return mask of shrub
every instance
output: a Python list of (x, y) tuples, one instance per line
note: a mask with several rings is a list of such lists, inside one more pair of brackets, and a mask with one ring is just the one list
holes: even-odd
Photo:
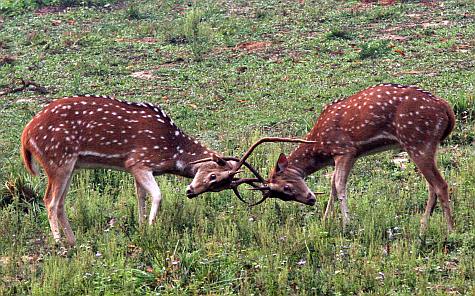
[(197, 9), (191, 9), (186, 15), (184, 19), (183, 26), (183, 32), (185, 37), (187, 41), (190, 45), (194, 59), (198, 61), (202, 60), (204, 54), (209, 50), (212, 37), (212, 30), (210, 26), (204, 21), (204, 14), (201, 10)]
[(338, 28), (333, 28), (327, 35), (327, 39), (342, 39), (349, 40), (353, 38), (352, 34), (347, 30), (346, 29)]
[(144, 18), (145, 17), (143, 13), (141, 13), (137, 5), (130, 5), (126, 11), (126, 17), (130, 20), (139, 20)]
[(374, 40), (363, 44), (361, 48), (361, 52), (359, 53), (360, 59), (375, 58), (382, 56), (386, 54), (390, 51), (389, 44), (390, 43), (386, 40)]

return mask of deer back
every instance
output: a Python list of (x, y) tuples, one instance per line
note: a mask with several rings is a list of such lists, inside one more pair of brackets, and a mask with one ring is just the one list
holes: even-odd
[(60, 166), (72, 160), (77, 160), (77, 167), (109, 167), (119, 169), (125, 169), (139, 162), (143, 165), (152, 167), (158, 171), (169, 163), (175, 164), (177, 159), (185, 155), (194, 155), (207, 150), (197, 141), (184, 134), (161, 108), (148, 103), (136, 103), (117, 100), (113, 98), (92, 96), (87, 95), (64, 98), (52, 102), (36, 115), (25, 128), (22, 137), (22, 144), (31, 151), (43, 166)]
[(327, 155), (335, 155), (348, 153), (365, 154), (374, 150), (387, 148), (396, 145), (417, 153), (421, 145), (436, 145), (448, 136), (454, 126), (455, 120), (454, 114), (447, 102), (427, 92), (413, 86), (405, 86), (394, 84), (382, 84), (366, 89), (347, 98), (336, 101), (326, 107), (318, 119), (314, 127), (307, 136), (307, 140), (317, 140), (316, 144), (311, 147), (307, 144), (303, 144), (296, 150), (303, 154), (309, 154), (312, 150)]

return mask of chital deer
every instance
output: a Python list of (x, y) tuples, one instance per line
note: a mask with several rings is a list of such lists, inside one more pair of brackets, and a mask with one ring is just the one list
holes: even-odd
[(316, 141), (316, 144), (301, 144), (287, 157), (281, 153), (274, 170), (270, 174), (266, 186), (260, 187), (265, 197), (274, 197), (286, 200), (292, 200), (313, 205), (316, 198), (304, 182), (305, 177), (328, 165), (334, 165), (335, 169), (331, 182), (331, 195), (324, 216), (324, 221), (333, 209), (333, 201), (339, 199), (344, 227), (350, 220), (347, 202), (346, 185), (349, 173), (358, 157), (390, 149), (403, 149), (407, 152), (427, 181), (429, 194), (426, 208), (421, 220), (421, 230), (424, 231), (436, 204), (436, 197), (440, 200), (449, 231), (454, 229), (447, 184), (436, 167), (436, 153), (439, 143), (445, 139), (453, 129), (455, 124), (454, 112), (446, 101), (416, 87), (391, 84), (381, 84), (369, 88), (347, 98), (336, 101), (326, 107), (305, 139)]
[[(109, 168), (130, 172), (134, 177), (138, 201), (139, 223), (143, 223), (145, 215), (145, 197), (148, 192), (153, 199), (148, 220), (151, 224), (156, 216), (162, 196), (154, 176), (169, 173), (195, 179), (187, 191), (187, 196), (192, 197), (207, 191), (219, 191), (225, 189), (232, 189), (237, 193), (236, 186), (247, 180), (237, 181), (233, 178), (239, 171), (235, 168), (239, 159), (219, 157), (217, 153), (205, 147), (196, 140), (188, 136), (178, 128), (172, 120), (160, 107), (147, 103), (137, 103), (122, 101), (112, 98), (86, 95), (64, 98), (52, 102), (36, 115), (25, 127), (21, 139), (21, 154), (27, 170), (35, 176), (39, 172), (34, 165), (32, 157), (41, 165), (47, 175), (48, 183), (44, 199), (53, 236), (57, 242), (61, 239), (59, 223), (69, 244), (74, 245), (76, 240), (64, 211), (64, 202), (73, 172), (81, 168)], [(208, 161), (201, 161), (204, 157)]]

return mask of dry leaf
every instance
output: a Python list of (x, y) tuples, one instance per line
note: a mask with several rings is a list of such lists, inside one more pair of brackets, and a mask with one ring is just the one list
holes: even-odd
[(404, 51), (403, 51), (399, 49), (395, 49), (394, 52), (400, 54), (401, 56), (405, 56), (405, 55)]

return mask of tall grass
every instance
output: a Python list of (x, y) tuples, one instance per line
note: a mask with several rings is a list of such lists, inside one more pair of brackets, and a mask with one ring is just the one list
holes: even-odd
[[(406, 0), (390, 6), (364, 5), (354, 1), (272, 1), (183, 2), (146, 0), (105, 7), (83, 5), (60, 12), (34, 14), (23, 8), (0, 16), (0, 56), (15, 56), (14, 63), (0, 65), (0, 83), (2, 90), (17, 78), (31, 79), (46, 87), (49, 93), (42, 95), (29, 91), (1, 96), (0, 105), (0, 295), (131, 295), (154, 294), (177, 295), (203, 294), (280, 295), (474, 295), (475, 199), (475, 172), (473, 98), (473, 41), (475, 37), (474, 2), (465, 0), (424, 3)], [(381, 153), (357, 161), (347, 186), (352, 221), (344, 232), (338, 208), (325, 224), (321, 220), (328, 197), (331, 168), (325, 168), (306, 179), (312, 189), (326, 192), (313, 207), (273, 200), (251, 209), (238, 201), (231, 192), (210, 193), (189, 201), (183, 194), (188, 180), (172, 176), (157, 177), (164, 199), (155, 225), (139, 227), (132, 176), (109, 170), (79, 171), (75, 176), (65, 206), (78, 241), (76, 248), (64, 249), (53, 242), (46, 213), (39, 200), (20, 188), (26, 185), (41, 197), (46, 187), (45, 176), (31, 177), (23, 168), (18, 154), (21, 129), (50, 99), (78, 94), (95, 93), (135, 101), (149, 101), (160, 104), (182, 129), (223, 154), (240, 156), (260, 136), (304, 136), (312, 127), (325, 104), (380, 82), (415, 84), (450, 102), (457, 114), (457, 126), (438, 154), (439, 167), (449, 183), (457, 230), (448, 236), (442, 210), (437, 206), (425, 236), (419, 235), (419, 222), (428, 196), (425, 182), (411, 162), (403, 170), (392, 161), (394, 152)], [(249, 160), (266, 176), (282, 150), (288, 154), (295, 146), (288, 144), (270, 144), (259, 147)], [(256, 200), (259, 196), (242, 189), (245, 199)], [(131, 75), (144, 70), (146, 78)]]
[[(438, 207), (431, 221), (427, 236), (419, 237), (419, 221), (427, 195), (423, 179), (411, 167), (401, 172), (403, 181), (393, 180), (394, 173), (389, 169), (391, 152), (360, 160), (350, 180), (349, 201), (353, 219), (348, 232), (342, 232), (338, 210), (326, 225), (321, 222), (326, 196), (321, 198), (315, 208), (271, 199), (261, 206), (250, 209), (236, 200), (230, 192), (207, 194), (200, 198), (188, 201), (184, 196), (185, 180), (164, 176), (158, 178), (164, 198), (157, 222), (154, 226), (138, 227), (132, 178), (128, 175), (110, 171), (83, 171), (76, 175), (66, 203), (67, 211), (78, 239), (77, 248), (67, 251), (53, 247), (45, 213), (22, 215), (13, 204), (1, 210), (2, 222), (9, 226), (4, 229), (0, 241), (2, 248), (2, 276), (13, 280), (3, 283), (3, 291), (8, 293), (21, 292), (37, 295), (64, 294), (140, 293), (159, 292), (186, 294), (264, 293), (277, 294), (354, 294), (362, 291), (377, 294), (393, 293), (397, 294), (416, 293), (442, 294), (451, 290), (467, 294), (473, 292), (473, 246), (475, 217), (471, 211), (475, 189), (462, 185), (474, 181), (468, 170), (473, 169), (474, 155), (464, 150), (458, 169), (445, 170), (445, 175), (452, 186), (457, 225), (455, 233), (447, 237), (445, 221)], [(268, 146), (263, 154), (253, 157), (257, 164), (275, 157), (282, 148)], [(309, 185), (328, 189), (328, 179), (318, 173)], [(250, 199), (251, 193), (244, 191), (244, 197)]]

